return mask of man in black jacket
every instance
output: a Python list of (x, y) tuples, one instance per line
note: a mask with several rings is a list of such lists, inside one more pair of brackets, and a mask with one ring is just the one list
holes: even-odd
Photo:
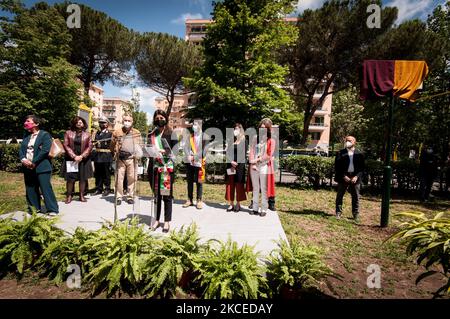
[(429, 200), (430, 195), (432, 188), (433, 183), (438, 171), (438, 160), (431, 145), (423, 149), (420, 155), (419, 175), (420, 181), (420, 194), (421, 198), (420, 198), (422, 202)]
[[(95, 168), (96, 192), (94, 195), (99, 195), (103, 193), (104, 197), (111, 193), (111, 173), (110, 168), (112, 161), (112, 156), (110, 148), (111, 143), (112, 133), (108, 130), (109, 120), (105, 117), (101, 117), (99, 120), (100, 130), (96, 133), (94, 142), (95, 150), (93, 155), (93, 159)], [(103, 190), (103, 186), (105, 186), (104, 193)]]
[(356, 222), (359, 216), (359, 202), (361, 182), (365, 164), (364, 154), (355, 148), (356, 140), (353, 136), (347, 136), (345, 139), (345, 149), (341, 150), (336, 156), (335, 161), (335, 180), (338, 184), (338, 187), (336, 201), (336, 215), (338, 219), (342, 214), (342, 210), (343, 196), (348, 188), (352, 197), (352, 213)]

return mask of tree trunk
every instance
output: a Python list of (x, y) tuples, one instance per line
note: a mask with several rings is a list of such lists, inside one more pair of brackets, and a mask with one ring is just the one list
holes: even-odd
[(166, 96), (168, 103), (169, 103), (166, 111), (167, 115), (167, 117), (170, 117), (171, 112), (174, 100), (174, 98), (175, 94), (173, 89), (172, 89), (170, 90), (169, 91), (167, 96)]
[(313, 104), (313, 99), (311, 95), (310, 97), (308, 97), (307, 103), (304, 114), (304, 119), (302, 135), (300, 142), (301, 145), (306, 145), (308, 137), (309, 131), (309, 125), (311, 121), (313, 114)]

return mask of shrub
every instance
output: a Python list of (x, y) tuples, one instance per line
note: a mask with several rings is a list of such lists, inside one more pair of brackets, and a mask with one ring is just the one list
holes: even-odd
[(305, 291), (311, 288), (318, 288), (320, 281), (329, 276), (337, 277), (333, 272), (322, 260), (321, 250), (313, 246), (308, 246), (298, 243), (293, 243), (291, 247), (285, 240), (278, 243), (279, 248), (271, 253), (268, 259), (267, 272), (267, 276), (270, 288), (277, 294), (285, 297), (290, 292), (295, 295)]
[(160, 244), (149, 256), (146, 263), (144, 272), (146, 275), (144, 280), (147, 284), (144, 291), (146, 295), (151, 297), (157, 295), (164, 298), (175, 296), (177, 291), (182, 292), (182, 288), (187, 288), (190, 280), (192, 280), (195, 267), (195, 260), (198, 255), (205, 247), (199, 244), (200, 238), (195, 224), (186, 228), (186, 231), (183, 226), (179, 232), (171, 232), (169, 237), (159, 242)]
[(208, 299), (212, 298), (229, 299), (266, 297), (264, 292), (266, 288), (266, 280), (263, 274), (263, 267), (259, 265), (257, 260), (258, 254), (254, 253), (253, 247), (246, 245), (239, 248), (236, 242), (232, 242), (230, 238), (226, 243), (220, 242), (217, 246), (211, 246), (200, 255), (196, 263), (198, 274), (197, 281), (203, 292), (203, 297)]
[(281, 167), (290, 172), (296, 175), (300, 184), (310, 186), (319, 187), (322, 180), (327, 177), (330, 177), (333, 171), (334, 163), (334, 159), (327, 157), (321, 157), (298, 155), (300, 156), (290, 156), (281, 160), (280, 163)]
[(63, 283), (68, 275), (67, 272), (68, 265), (75, 264), (80, 266), (82, 274), (89, 272), (89, 260), (95, 253), (85, 245), (86, 242), (95, 238), (97, 233), (84, 230), (78, 227), (72, 236), (67, 236), (51, 243), (46, 248), (38, 261), (38, 265), (42, 275), (46, 276), (51, 280), (57, 284)]
[(111, 296), (117, 292), (126, 292), (131, 295), (139, 291), (143, 274), (144, 262), (148, 256), (154, 243), (154, 238), (147, 234), (142, 226), (138, 226), (138, 219), (127, 219), (126, 221), (107, 226), (103, 226), (94, 237), (86, 241), (81, 247), (82, 249), (91, 250), (90, 254), (91, 263), (87, 266), (90, 270), (86, 277), (87, 281), (93, 285), (93, 295), (107, 290), (107, 296)]
[(62, 231), (54, 226), (55, 219), (48, 219), (33, 213), (31, 217), (25, 216), (23, 221), (15, 221), (11, 218), (0, 221), (0, 261), (1, 269), (5, 271), (11, 270), (21, 275), (28, 269), (33, 267), (40, 256), (46, 248), (54, 242), (60, 240), (63, 235)]
[(18, 144), (2, 144), (4, 145), (0, 145), (0, 170), (6, 171), (9, 172), (19, 172), (22, 166), (19, 159), (19, 149), (20, 145)]
[[(450, 217), (444, 213), (438, 213), (433, 219), (428, 219), (423, 213), (411, 212), (398, 214), (398, 216), (403, 216), (412, 217), (414, 220), (406, 222), (401, 225), (402, 229), (387, 239), (389, 240), (400, 239), (407, 243), (406, 252), (408, 256), (417, 255), (416, 263), (420, 265), (424, 263), (427, 271), (418, 276), (416, 280), (416, 284), (428, 277), (439, 273), (447, 278), (447, 283), (441, 287), (434, 293), (434, 297), (439, 297), (445, 294), (450, 295)], [(437, 266), (441, 268), (440, 272), (429, 269), (433, 266)]]

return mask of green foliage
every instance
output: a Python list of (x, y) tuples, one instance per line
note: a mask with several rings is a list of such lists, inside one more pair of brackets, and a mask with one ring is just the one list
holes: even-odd
[(18, 144), (2, 144), (4, 145), (0, 145), (0, 170), (6, 171), (9, 172), (19, 172), (22, 165), (21, 164), (19, 158), (19, 151), (20, 145)]
[[(86, 93), (89, 89), (90, 85), (94, 82), (103, 84), (109, 80), (118, 85), (126, 84), (129, 80), (126, 72), (129, 71), (132, 65), (132, 60), (135, 56), (136, 52), (135, 47), (136, 47), (137, 35), (134, 31), (130, 30), (114, 19), (102, 12), (93, 9), (83, 4), (79, 4), (81, 11), (81, 28), (74, 28), (68, 29), (72, 39), (69, 44), (69, 50), (70, 54), (69, 61), (73, 64), (80, 67), (81, 71), (81, 77)], [(56, 15), (64, 20), (71, 14), (66, 11), (69, 2), (54, 5), (59, 14)]]
[(109, 227), (104, 226), (98, 231), (96, 236), (88, 240), (82, 245), (82, 249), (88, 248), (90, 261), (89, 272), (85, 279), (92, 284), (94, 294), (107, 290), (107, 295), (110, 296), (117, 292), (126, 292), (130, 294), (138, 292), (143, 276), (144, 263), (150, 252), (154, 242), (153, 238), (144, 230), (143, 226), (138, 226), (138, 219), (128, 220), (114, 224)]
[[(10, 19), (3, 19), (0, 23), (0, 56), (3, 62), (3, 69), (0, 75), (0, 105), (2, 105), (2, 112), (0, 118), (1, 136), (8, 138), (15, 136), (20, 138), (23, 134), (23, 122), (26, 115), (31, 114), (39, 115), (47, 121), (43, 128), (56, 135), (66, 129), (71, 117), (75, 114), (79, 103), (78, 94), (79, 84), (75, 81), (80, 71), (65, 60), (68, 56), (70, 37), (65, 20), (58, 13), (55, 9), (42, 2), (29, 9), (11, 10), (12, 15)], [(8, 11), (8, 6), (1, 2), (0, 6)]]
[(16, 221), (12, 219), (8, 219), (0, 221), (0, 263), (2, 271), (12, 271), (21, 276), (25, 270), (34, 267), (39, 257), (48, 246), (62, 237), (63, 232), (54, 226), (55, 220), (47, 219), (34, 213), (31, 217), (25, 215), (23, 221)]
[(288, 288), (298, 290), (296, 291), (306, 290), (310, 288), (318, 288), (322, 279), (331, 276), (335, 276), (332, 270), (321, 260), (322, 256), (322, 252), (319, 248), (294, 242), (291, 246), (284, 240), (278, 242), (279, 249), (272, 252), (268, 259), (267, 270), (267, 276), (269, 285), (274, 292), (280, 294), (283, 289)]
[[(2, 144), (0, 147), (0, 170), (10, 172), (20, 172), (22, 165), (19, 159), (19, 152), (20, 144)], [(54, 174), (59, 174), (63, 159), (63, 156), (57, 157), (59, 158), (52, 159), (53, 171)]]
[(177, 37), (163, 33), (145, 33), (140, 37), (138, 53), (135, 64), (139, 78), (145, 85), (164, 96), (167, 97), (169, 104), (167, 112), (170, 116), (175, 94), (183, 94), (186, 92), (181, 78), (191, 76), (194, 69), (198, 68), (202, 62), (201, 52), (198, 46), (192, 45)]
[[(359, 84), (358, 66), (367, 55), (368, 50), (378, 37), (388, 31), (396, 20), (397, 8), (382, 7), (382, 1), (364, 0), (359, 1), (341, 0), (331, 0), (324, 3), (322, 7), (315, 10), (305, 10), (299, 16), (297, 27), (298, 36), (294, 48), (287, 47), (281, 55), (282, 62), (287, 63), (290, 71), (289, 78), (293, 88), (292, 94), (295, 98), (297, 111), (304, 113), (304, 121), (301, 144), (305, 144), (307, 141), (309, 124), (317, 108), (322, 105), (329, 94), (347, 87), (350, 83), (355, 86)], [(381, 6), (381, 27), (371, 29), (367, 27), (367, 7), (371, 4), (377, 4)], [(319, 100), (314, 97), (315, 93), (321, 91)]]
[(95, 240), (97, 237), (95, 232), (87, 231), (78, 227), (72, 236), (62, 237), (60, 240), (54, 241), (47, 246), (38, 261), (38, 266), (42, 275), (46, 276), (57, 284), (63, 283), (68, 275), (67, 270), (69, 265), (75, 264), (81, 267), (81, 274), (89, 273), (90, 260), (95, 253), (89, 246), (86, 246), (86, 242)]
[(296, 156), (290, 156), (286, 158), (283, 158), (279, 161), (282, 168), (296, 175), (298, 180), (301, 185), (310, 185), (315, 187), (319, 187), (321, 182), (325, 178), (329, 178), (331, 173), (333, 173), (334, 169), (334, 158), (328, 157), (307, 156), (301, 155)]
[(200, 238), (195, 224), (185, 229), (182, 227), (180, 231), (176, 232), (172, 231), (169, 237), (161, 241), (154, 251), (149, 255), (146, 263), (144, 272), (146, 275), (144, 280), (147, 284), (144, 290), (146, 295), (151, 297), (158, 295), (164, 298), (175, 296), (176, 292), (180, 291), (179, 287), (183, 288), (187, 288), (188, 281), (193, 279), (193, 276), (197, 258), (205, 247), (199, 243)]
[[(406, 253), (410, 256), (417, 256), (416, 263), (419, 265), (424, 264), (427, 270), (416, 279), (416, 284), (428, 277), (435, 274), (440, 273), (447, 279), (447, 283), (437, 290), (434, 294), (435, 298), (444, 295), (450, 296), (450, 219), (448, 213), (439, 213), (433, 218), (429, 219), (422, 213), (411, 212), (398, 214), (398, 216), (412, 217), (412, 220), (404, 223), (400, 226), (401, 230), (391, 236), (388, 240), (400, 239), (407, 244)], [(429, 270), (434, 266), (440, 267), (442, 271)]]
[(270, 117), (274, 115), (273, 109), (281, 109), (281, 114), (277, 120), (283, 119), (284, 126), (287, 120), (292, 119), (288, 114), (293, 103), (287, 93), (282, 87), (287, 73), (287, 68), (278, 64), (275, 57), (275, 50), (284, 45), (288, 45), (295, 41), (295, 27), (278, 18), (289, 14), (293, 9), (293, 1), (287, 0), (276, 1), (272, 0), (226, 0), (214, 3), (213, 19), (214, 23), (208, 26), (206, 36), (203, 41), (204, 56), (205, 60), (202, 68), (191, 77), (185, 79), (186, 86), (196, 92), (197, 98), (194, 108), (188, 110), (188, 117), (192, 118), (199, 117), (204, 120), (204, 127), (215, 127), (223, 129), (230, 127), (236, 122), (242, 122), (244, 127), (255, 127), (262, 117)]
[(197, 281), (203, 292), (203, 297), (208, 299), (217, 298), (223, 299), (250, 298), (266, 297), (264, 292), (266, 287), (266, 280), (263, 275), (263, 267), (259, 265), (257, 260), (258, 254), (253, 251), (253, 247), (246, 245), (239, 247), (237, 243), (228, 238), (228, 242), (219, 242), (217, 247), (209, 246), (207, 250), (199, 256), (196, 265), (198, 274)]

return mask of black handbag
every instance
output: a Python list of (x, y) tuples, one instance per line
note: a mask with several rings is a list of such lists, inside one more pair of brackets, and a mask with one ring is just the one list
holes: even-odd
[(119, 159), (121, 160), (125, 160), (129, 159), (132, 155), (130, 152), (120, 151), (119, 154)]

